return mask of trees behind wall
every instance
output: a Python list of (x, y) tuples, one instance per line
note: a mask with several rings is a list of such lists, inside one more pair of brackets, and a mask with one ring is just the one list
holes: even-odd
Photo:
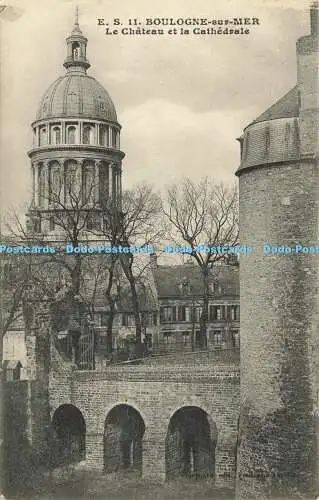
[[(190, 256), (201, 269), (203, 289), (202, 311), (200, 319), (200, 347), (205, 348), (207, 344), (206, 333), (209, 297), (209, 270), (220, 260), (225, 257), (212, 251), (204, 252), (197, 249), (198, 245), (214, 246), (234, 245), (238, 244), (238, 201), (236, 188), (214, 183), (211, 179), (204, 178), (196, 183), (186, 178), (180, 184), (169, 187), (163, 200), (148, 184), (141, 184), (123, 192), (121, 207), (111, 202), (102, 204), (93, 203), (94, 182), (84, 193), (81, 189), (72, 189), (66, 198), (65, 192), (50, 193), (46, 210), (29, 209), (29, 223), (27, 231), (17, 216), (15, 225), (7, 226), (11, 244), (46, 244), (44, 226), (53, 228), (56, 241), (57, 253), (41, 255), (12, 255), (5, 260), (14, 260), (14, 272), (8, 275), (8, 266), (1, 265), (1, 282), (8, 292), (1, 322), (1, 339), (21, 312), (24, 290), (32, 285), (53, 301), (57, 310), (62, 311), (66, 295), (70, 299), (74, 309), (82, 309), (82, 316), (93, 321), (96, 311), (96, 304), (102, 297), (107, 311), (107, 352), (112, 353), (114, 338), (114, 321), (120, 296), (120, 283), (127, 280), (135, 326), (136, 354), (141, 352), (143, 327), (141, 317), (142, 313), (138, 288), (150, 262), (132, 251), (121, 253), (89, 255), (79, 253), (66, 255), (64, 249), (66, 243), (75, 246), (97, 242), (108, 245), (130, 247), (162, 244), (169, 234), (170, 242), (191, 247)], [(42, 215), (42, 232), (36, 223)], [(70, 316), (70, 309), (65, 314)]]
[[(179, 245), (188, 246), (191, 251), (190, 255), (201, 270), (203, 301), (200, 319), (200, 348), (207, 348), (207, 327), (209, 300), (209, 270), (218, 262), (228, 257), (219, 253), (215, 253), (211, 247), (220, 246), (233, 246), (238, 244), (239, 233), (238, 222), (238, 199), (237, 188), (233, 186), (229, 187), (222, 183), (217, 183), (206, 177), (198, 182), (194, 182), (188, 178), (184, 179), (179, 185), (175, 184), (168, 188), (163, 204), (163, 211), (169, 222), (172, 241)], [(201, 250), (200, 246), (206, 247)]]

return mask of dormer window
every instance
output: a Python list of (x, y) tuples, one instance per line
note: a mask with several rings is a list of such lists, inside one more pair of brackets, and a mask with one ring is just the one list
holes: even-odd
[(210, 290), (212, 294), (216, 294), (221, 295), (222, 293), (222, 288), (220, 284), (216, 282), (215, 282), (210, 285)]
[(179, 287), (182, 295), (186, 295), (190, 294), (191, 290), (191, 286), (189, 282), (187, 281), (185, 281), (181, 283)]

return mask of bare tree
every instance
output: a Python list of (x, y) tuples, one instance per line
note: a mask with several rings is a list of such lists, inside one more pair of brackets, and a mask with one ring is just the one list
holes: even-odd
[(168, 189), (166, 199), (163, 204), (163, 211), (168, 219), (171, 226), (172, 239), (177, 245), (186, 244), (188, 253), (195, 261), (200, 268), (202, 276), (203, 292), (203, 305), (200, 320), (200, 342), (201, 348), (207, 348), (207, 327), (209, 300), (209, 271), (217, 261), (228, 258), (229, 254), (215, 247), (232, 247), (238, 243), (238, 198), (236, 186), (229, 187), (221, 183), (215, 183), (207, 178), (202, 179), (197, 184), (187, 177), (181, 184), (172, 186)]
[(132, 189), (124, 192), (122, 199), (122, 210), (113, 217), (108, 214), (108, 219), (113, 221), (113, 225), (105, 233), (111, 235), (111, 239), (119, 248), (122, 247), (125, 251), (119, 251), (118, 257), (125, 276), (129, 282), (135, 326), (136, 336), (136, 349), (137, 353), (141, 351), (142, 339), (142, 323), (141, 319), (137, 284), (146, 265), (137, 265), (138, 257), (138, 253), (131, 248), (134, 246), (145, 247), (148, 245), (154, 245), (159, 241), (163, 234), (163, 221), (161, 211), (161, 204), (159, 195), (153, 191), (151, 186), (144, 184), (139, 184)]

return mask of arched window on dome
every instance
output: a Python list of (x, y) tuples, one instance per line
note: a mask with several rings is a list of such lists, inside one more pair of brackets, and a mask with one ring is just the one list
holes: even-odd
[(61, 143), (61, 130), (59, 126), (54, 126), (52, 129), (52, 143), (53, 145), (57, 145)]
[(44, 207), (45, 197), (45, 171), (44, 166), (43, 164), (39, 164), (38, 169), (38, 203), (40, 207)]
[(92, 203), (94, 202), (94, 191), (95, 187), (94, 178), (94, 164), (92, 163), (88, 163), (83, 166), (82, 176), (82, 180), (83, 186), (82, 185), (83, 200), (82, 198), (83, 204)]
[(76, 142), (76, 127), (72, 125), (73, 126), (68, 126), (67, 131), (68, 144), (75, 144)]
[(92, 126), (88, 125), (84, 125), (83, 130), (83, 135), (82, 140), (83, 144), (93, 144), (94, 142), (94, 130)]
[(44, 127), (40, 127), (39, 133), (40, 145), (41, 146), (47, 144), (47, 130), (45, 126)]
[(99, 129), (99, 144), (103, 146), (108, 146), (108, 128), (105, 126), (101, 125)]
[(76, 60), (80, 58), (81, 53), (80, 48), (80, 44), (77, 42), (73, 42), (72, 45), (72, 58)]

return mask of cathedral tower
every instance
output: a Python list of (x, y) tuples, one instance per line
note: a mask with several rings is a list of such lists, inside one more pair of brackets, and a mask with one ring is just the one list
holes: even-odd
[(33, 181), (33, 194), (31, 206), (28, 213), (28, 225), (31, 232), (40, 233), (50, 241), (59, 240), (61, 214), (67, 214), (68, 210), (77, 211), (82, 214), (84, 229), (98, 231), (103, 228), (104, 220), (107, 207), (121, 209), (121, 178), (123, 153), (120, 149), (120, 133), (121, 127), (117, 120), (116, 110), (108, 93), (96, 79), (87, 74), (90, 64), (87, 58), (87, 38), (83, 35), (78, 22), (78, 13), (76, 13), (74, 26), (70, 36), (66, 40), (67, 55), (63, 65), (66, 69), (66, 73), (51, 84), (41, 100), (36, 119), (32, 124), (33, 134), (33, 148), (28, 153), (31, 160)]
[[(288, 93), (245, 128), (241, 141), (241, 162), (237, 174), (239, 178), (241, 242), (253, 247), (254, 251), (240, 262), (241, 308), (241, 414), (239, 426), (237, 498), (294, 498), (309, 494), (313, 486), (315, 472), (314, 423), (316, 388), (315, 378), (316, 366), (314, 357), (319, 348), (315, 344), (318, 333), (318, 254), (314, 253), (318, 240), (318, 120), (319, 106), (318, 83), (318, 6), (316, 2), (311, 8), (311, 33), (297, 40), (297, 84)], [(265, 245), (277, 247), (277, 253), (268, 253)], [(280, 253), (278, 247), (293, 248)]]

